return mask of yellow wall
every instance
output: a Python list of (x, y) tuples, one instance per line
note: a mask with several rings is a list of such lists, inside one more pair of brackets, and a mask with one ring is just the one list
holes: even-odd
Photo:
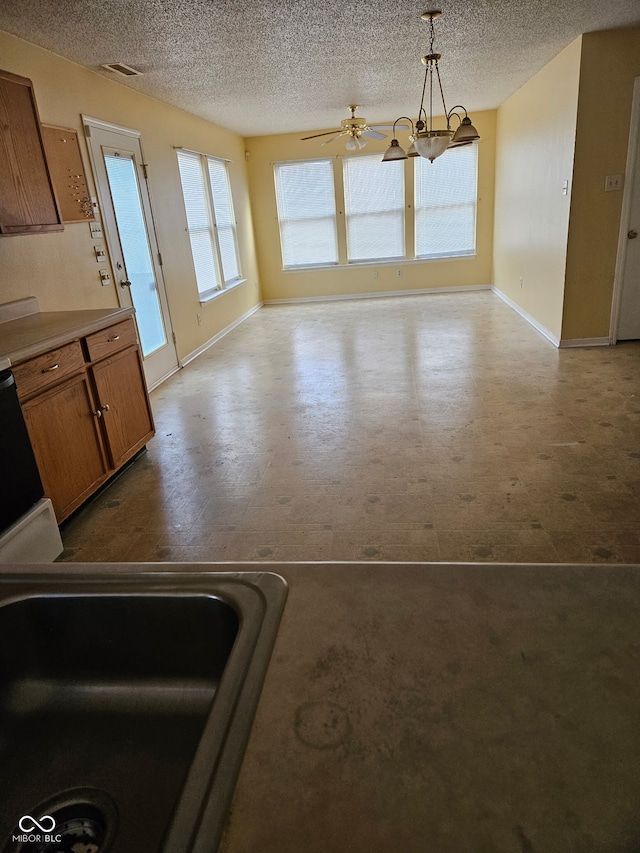
[[(316, 297), (490, 284), (492, 279), (493, 201), (495, 147), (495, 111), (472, 114), (473, 122), (482, 137), (479, 147), (478, 181), (477, 254), (473, 258), (386, 264), (348, 265), (304, 271), (283, 271), (276, 206), (273, 169), (274, 162), (329, 157), (337, 158), (336, 179), (340, 177), (340, 157), (345, 154), (344, 143), (341, 139), (325, 147), (320, 146), (322, 139), (302, 142), (299, 137), (310, 133), (256, 137), (245, 140), (249, 157), (249, 175), (252, 206), (263, 296), (265, 300)], [(382, 141), (368, 140), (365, 153), (384, 152), (389, 143), (389, 139)], [(406, 204), (412, 204), (413, 190), (410, 167), (406, 183)], [(406, 132), (399, 132), (401, 144), (406, 142)], [(399, 268), (404, 272), (401, 278), (396, 275)]]
[[(557, 339), (561, 337), (567, 238), (569, 222), (580, 64), (581, 40), (579, 37), (509, 98), (498, 110), (497, 132), (494, 263), (494, 286), (514, 302)], [(569, 182), (567, 195), (561, 194), (564, 180)]]
[[(78, 129), (85, 169), (91, 181), (91, 170), (81, 122), (81, 114), (140, 131), (143, 149), (149, 166), (149, 182), (169, 304), (180, 358), (192, 352), (258, 303), (259, 294), (243, 139), (235, 134), (148, 97), (21, 40), (0, 32), (1, 68), (32, 79), (42, 122)], [(66, 225), (64, 232), (0, 238), (0, 302), (36, 295), (42, 310), (66, 310), (118, 306), (115, 287), (101, 287), (88, 223)], [(175, 149), (179, 145), (231, 160), (230, 177), (239, 232), (242, 272), (248, 281), (202, 306), (199, 301), (188, 237)], [(202, 324), (198, 326), (197, 315), (201, 314)]]
[(611, 306), (622, 201), (622, 192), (604, 192), (606, 175), (625, 173), (634, 80), (640, 73), (640, 27), (584, 34), (582, 38), (582, 56), (573, 189), (568, 243), (564, 317), (562, 328), (562, 339), (605, 337), (609, 335)]

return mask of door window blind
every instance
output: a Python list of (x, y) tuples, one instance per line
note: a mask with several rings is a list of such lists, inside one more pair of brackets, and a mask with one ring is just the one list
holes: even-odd
[(311, 160), (292, 163), (275, 163), (276, 194), (283, 263), (284, 268), (304, 266), (336, 264), (338, 260), (336, 230), (336, 211), (332, 160)]
[(447, 151), (432, 163), (422, 158), (415, 158), (415, 249), (417, 258), (426, 258), (471, 255), (475, 252), (477, 182), (477, 145), (469, 145)]

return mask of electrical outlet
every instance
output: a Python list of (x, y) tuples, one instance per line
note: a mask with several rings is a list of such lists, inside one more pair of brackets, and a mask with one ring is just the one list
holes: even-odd
[(397, 277), (402, 277), (403, 275), (403, 270), (402, 268), (398, 268), (396, 272)]
[(605, 192), (620, 191), (623, 187), (623, 175), (607, 175), (605, 181)]
[(378, 270), (376, 269), (374, 269), (372, 273), (373, 280), (378, 278)]
[(523, 279), (522, 275), (519, 279), (519, 282), (520, 288), (523, 288)]
[(198, 325), (201, 325), (202, 323), (202, 316), (199, 312), (197, 315), (197, 321)]

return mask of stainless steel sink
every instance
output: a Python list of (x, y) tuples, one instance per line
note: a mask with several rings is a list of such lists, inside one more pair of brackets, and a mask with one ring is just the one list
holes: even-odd
[(286, 582), (276, 574), (266, 573), (149, 572), (112, 575), (0, 575), (0, 853), (212, 853), (217, 849), (286, 597)]

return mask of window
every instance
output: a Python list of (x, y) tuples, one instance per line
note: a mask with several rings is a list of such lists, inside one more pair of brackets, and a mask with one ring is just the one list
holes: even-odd
[(382, 163), (379, 154), (367, 156), (348, 157), (343, 160), (348, 262), (405, 258), (404, 230), (405, 202), (404, 197), (404, 161)]
[(188, 229), (198, 289), (201, 299), (205, 299), (241, 279), (238, 257), (236, 228), (226, 162), (193, 152), (179, 150), (177, 154), (186, 212)]
[(477, 145), (468, 145), (447, 151), (432, 163), (420, 158), (415, 158), (415, 250), (417, 258), (449, 257), (475, 254), (477, 179)]
[[(476, 145), (466, 145), (447, 151), (432, 163), (420, 157), (382, 163), (380, 154), (342, 157), (344, 198), (334, 183), (334, 162), (330, 159), (284, 162), (274, 164), (276, 195), (284, 269), (342, 264), (393, 262), (410, 259), (451, 258), (475, 255), (476, 228), (478, 149)], [(406, 251), (406, 229), (412, 225), (409, 216), (414, 216), (415, 236), (415, 254)], [(413, 190), (405, 181), (414, 172)], [(344, 216), (335, 215), (344, 206)]]
[(328, 159), (275, 164), (276, 193), (283, 263), (284, 268), (304, 266), (336, 264), (338, 260), (335, 199), (332, 161)]

